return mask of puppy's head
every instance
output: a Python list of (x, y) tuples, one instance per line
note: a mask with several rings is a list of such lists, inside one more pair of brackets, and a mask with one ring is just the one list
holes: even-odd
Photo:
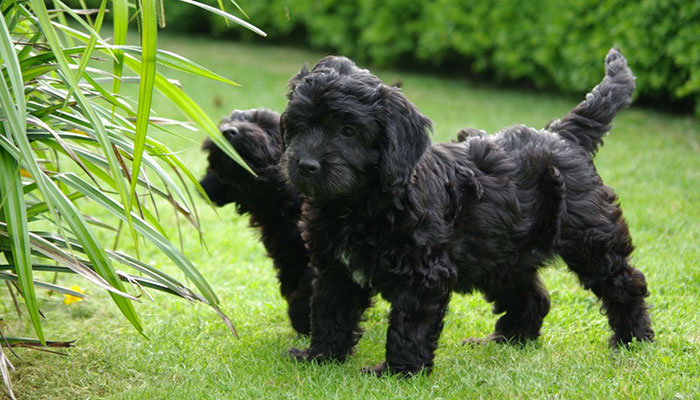
[(351, 60), (343, 57), (325, 57), (310, 71), (305, 67), (290, 80), (289, 102), (280, 123), (285, 145), (285, 152), (281, 164), (291, 183), (304, 194), (317, 198), (338, 198), (361, 194), (375, 184), (384, 192), (395, 194), (408, 182), (416, 164), (430, 142), (428, 132), (432, 123), (416, 109), (396, 87), (388, 86), (368, 71), (357, 67)]
[(220, 206), (236, 201), (236, 197), (248, 189), (264, 180), (270, 175), (269, 171), (277, 167), (282, 151), (281, 137), (279, 127), (279, 114), (263, 108), (244, 111), (236, 110), (222, 120), (219, 129), (225, 137), (246, 163), (258, 176), (252, 175), (227, 155), (208, 138), (203, 142), (202, 149), (208, 152), (208, 165), (207, 172), (200, 182), (203, 188), (213, 202)]

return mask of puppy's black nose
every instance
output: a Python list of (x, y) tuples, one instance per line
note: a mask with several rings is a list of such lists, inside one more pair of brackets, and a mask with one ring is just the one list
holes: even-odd
[(300, 173), (305, 176), (309, 177), (317, 173), (320, 169), (320, 165), (318, 161), (311, 159), (306, 158), (298, 160), (298, 168)]

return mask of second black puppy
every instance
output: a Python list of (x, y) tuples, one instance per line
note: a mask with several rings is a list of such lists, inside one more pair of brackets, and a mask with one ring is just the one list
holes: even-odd
[(474, 129), (460, 133), (461, 142), (431, 145), (428, 132), (432, 124), (399, 90), (383, 84), (377, 77), (343, 57), (325, 57), (310, 72), (305, 68), (290, 81), (289, 103), (281, 122), (286, 149), (282, 162), (292, 184), (306, 196), (302, 217), (302, 233), (318, 275), (312, 296), (311, 341), (308, 350), (290, 349), (291, 356), (299, 360), (345, 360), (362, 334), (358, 324), (374, 293), (379, 293), (392, 304), (386, 341), (386, 361), (369, 370), (378, 375), (389, 372), (410, 375), (431, 367), (451, 293), (481, 291), (501, 316), (488, 340), (519, 342), (537, 338), (551, 303), (537, 270), (558, 253), (583, 284), (600, 298), (613, 332), (610, 343), (614, 346), (636, 340), (652, 341), (653, 333), (645, 301), (648, 291), (644, 275), (628, 263), (633, 246), (614, 191), (603, 184), (591, 160), (617, 111), (629, 104), (635, 80), (622, 55), (614, 48), (606, 57), (604, 80), (570, 113), (543, 131), (516, 125), (490, 137)]
[(250, 213), (250, 225), (260, 228), (262, 241), (277, 270), (281, 293), (288, 303), (288, 312), (293, 328), (301, 334), (309, 334), (309, 303), (313, 273), (309, 265), (309, 259), (297, 226), (300, 214), (302, 200), (297, 191), (288, 185), (279, 169), (278, 162), (282, 153), (282, 145), (279, 127), (279, 114), (263, 108), (244, 111), (236, 110), (221, 122), (219, 128), (222, 133), (257, 176), (253, 175), (230, 158), (209, 139), (204, 142), (202, 148), (209, 152), (207, 173), (199, 182), (211, 200), (218, 206), (234, 203), (239, 214)]

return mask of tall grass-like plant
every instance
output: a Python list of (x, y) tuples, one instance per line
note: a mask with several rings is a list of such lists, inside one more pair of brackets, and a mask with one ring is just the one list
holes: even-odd
[[(132, 304), (149, 288), (162, 291), (211, 306), (235, 334), (233, 325), (218, 307), (219, 300), (204, 278), (178, 247), (171, 243), (160, 223), (155, 198), (162, 197), (183, 220), (198, 228), (198, 219), (189, 185), (203, 193), (195, 177), (170, 149), (148, 134), (155, 129), (167, 130), (169, 125), (183, 122), (152, 118), (151, 100), (154, 89), (159, 91), (232, 157), (241, 162), (239, 157), (223, 138), (210, 118), (174, 83), (158, 69), (162, 66), (235, 85), (230, 81), (183, 57), (157, 49), (157, 35), (161, 0), (140, 0), (130, 4), (128, 0), (99, 1), (99, 8), (74, 10), (59, 0), (1, 0), (0, 5), (0, 250), (0, 280), (4, 280), (9, 291), (19, 310), (24, 307), (36, 334), (36, 339), (0, 337), (0, 369), (9, 394), (13, 398), (9, 375), (12, 365), (2, 348), (12, 350), (13, 346), (64, 346), (68, 343), (47, 341), (42, 326), (36, 292), (39, 287), (80, 298), (83, 293), (36, 279), (35, 272), (46, 271), (63, 274), (78, 274), (107, 291), (120, 311), (140, 334), (144, 328)], [(88, 199), (119, 220), (135, 249), (135, 255), (111, 249), (97, 232), (103, 230), (115, 235), (122, 233), (92, 215), (84, 215), (76, 203)], [(192, 289), (164, 272), (139, 260), (139, 247), (148, 242), (168, 257), (184, 274)], [(190, 0), (179, 0), (192, 6), (203, 8), (263, 35), (257, 28), (225, 12), (222, 2), (219, 9)], [(139, 85), (138, 97), (135, 102), (120, 94), (122, 83), (135, 77)], [(128, 24), (138, 21), (141, 46), (126, 45)], [(104, 40), (100, 33), (108, 8), (112, 14), (114, 32), (111, 40)], [(103, 62), (90, 62), (98, 57)]]

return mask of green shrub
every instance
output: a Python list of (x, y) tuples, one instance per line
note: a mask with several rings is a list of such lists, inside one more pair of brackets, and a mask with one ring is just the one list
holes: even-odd
[[(545, 1), (499, 0), (480, 2), (461, 0), (438, 0), (427, 2), (408, 0), (273, 0), (263, 1), (241, 0), (237, 3), (246, 11), (252, 21), (268, 33), (268, 41), (301, 42), (314, 48), (347, 55), (360, 61), (383, 65), (397, 65), (408, 62), (434, 67), (457, 66), (469, 75), (486, 76), (502, 83), (523, 82), (539, 88), (553, 88), (566, 92), (584, 92), (601, 79), (601, 60), (611, 46), (618, 45), (627, 56), (637, 76), (638, 97), (659, 102), (694, 103), (700, 115), (700, 25), (700, 2), (677, 0), (648, 0), (637, 2), (618, 0), (551, 0)], [(252, 38), (251, 34), (228, 27), (220, 18), (174, 0), (166, 5), (166, 15), (170, 29), (224, 36)], [(218, 0), (208, 0), (209, 4), (216, 5)], [(225, 2), (230, 12), (234, 7)]]

